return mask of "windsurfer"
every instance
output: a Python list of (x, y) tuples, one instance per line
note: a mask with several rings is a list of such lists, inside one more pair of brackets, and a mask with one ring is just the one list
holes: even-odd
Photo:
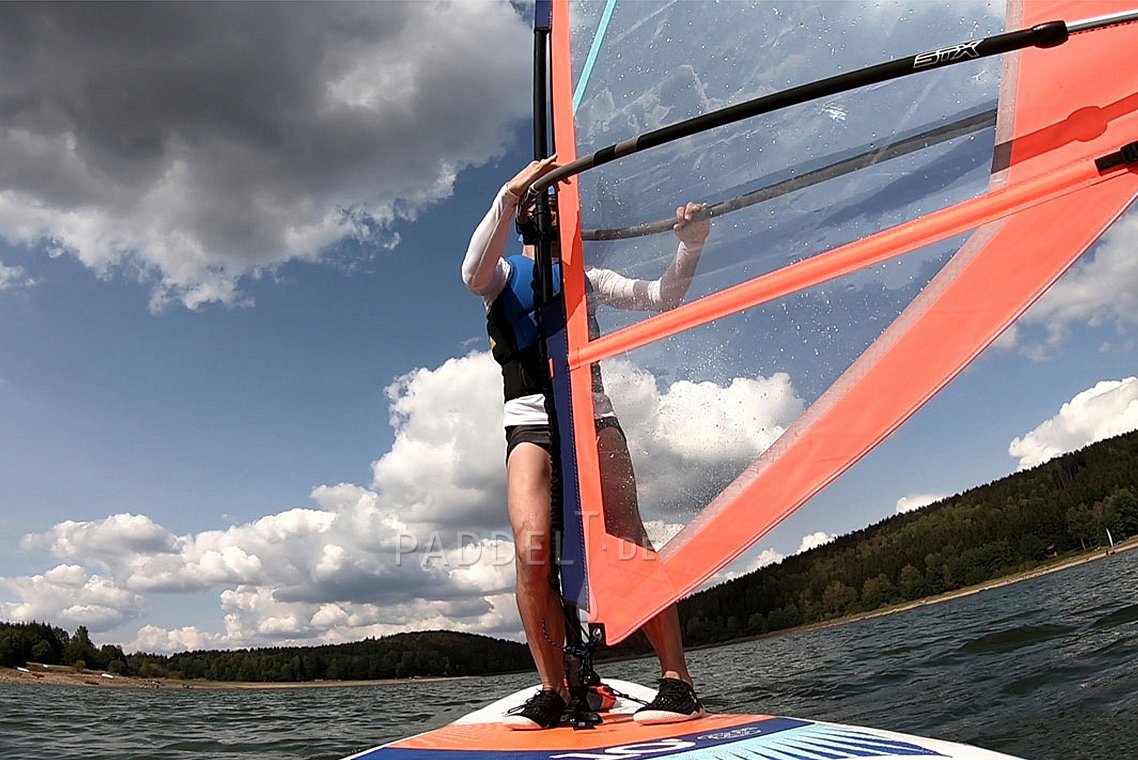
[[(532, 729), (556, 726), (566, 706), (562, 655), (565, 627), (560, 598), (551, 585), (551, 449), (549, 427), (540, 380), (542, 374), (532, 286), (534, 248), (526, 244), (521, 255), (503, 257), (513, 217), (532, 182), (558, 167), (554, 157), (530, 163), (502, 187), (472, 237), (461, 270), (466, 287), (484, 299), (493, 354), (503, 368), (507, 449), (507, 506), (515, 543), (516, 595), (521, 618), (542, 684), (541, 690), (504, 723), (511, 728)], [(690, 285), (711, 223), (695, 216), (706, 204), (688, 203), (677, 208), (674, 230), (679, 242), (673, 263), (658, 281), (634, 280), (607, 269), (587, 268), (590, 320), (598, 302), (622, 309), (664, 311), (680, 304)], [(627, 445), (609, 400), (599, 388), (594, 395), (597, 443), (601, 461), (608, 531), (645, 546), (648, 540), (638, 510), (632, 464)], [(692, 719), (704, 714), (687, 669), (677, 609), (674, 604), (646, 623), (643, 628), (659, 659), (663, 675), (656, 699), (633, 715), (638, 723), (664, 723)], [(554, 279), (560, 286), (559, 270)]]

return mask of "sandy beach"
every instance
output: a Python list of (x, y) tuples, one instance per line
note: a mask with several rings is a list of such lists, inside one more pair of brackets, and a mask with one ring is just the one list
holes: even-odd
[[(24, 668), (0, 668), (0, 685), (30, 685), (70, 686), (90, 688), (197, 689), (252, 689), (321, 688), (359, 686), (376, 686), (423, 681), (454, 680), (450, 678), (434, 677), (356, 681), (319, 681), (268, 683), (262, 682), (220, 682), (197, 679), (189, 680), (162, 678), (145, 678), (117, 675), (91, 670), (75, 671), (71, 666), (30, 664)], [(1037, 568), (939, 595), (877, 609), (871, 612), (853, 615), (764, 635), (785, 635), (796, 631), (829, 627), (900, 612), (922, 606), (939, 603), (1009, 585), (1104, 558), (1108, 555), (1105, 549), (1101, 548), (1078, 555), (1057, 559)], [(1115, 546), (1114, 554), (1138, 548), (1138, 536)]]

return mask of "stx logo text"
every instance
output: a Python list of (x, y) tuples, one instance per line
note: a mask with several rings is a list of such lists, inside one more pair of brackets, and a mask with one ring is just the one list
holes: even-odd
[(914, 57), (913, 68), (920, 69), (961, 60), (967, 58), (979, 58), (980, 54), (976, 49), (983, 40), (975, 40), (940, 49), (919, 54)]

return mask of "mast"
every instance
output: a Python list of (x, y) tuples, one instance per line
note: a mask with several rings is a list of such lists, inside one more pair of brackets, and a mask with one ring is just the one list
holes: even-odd
[[(597, 643), (583, 635), (577, 605), (565, 592), (562, 575), (566, 494), (576, 490), (563, 465), (562, 451), (572, 447), (572, 428), (567, 407), (568, 393), (557, 393), (553, 376), (557, 372), (554, 368), (545, 382), (544, 392), (552, 449), (551, 502), (553, 534), (553, 569), (551, 581), (561, 597), (565, 622), (566, 642), (555, 642), (563, 648), (565, 673), (570, 696), (567, 714), (570, 723), (577, 729), (590, 729), (601, 722), (599, 714), (588, 705), (589, 686), (600, 682), (592, 666), (592, 654)], [(562, 378), (567, 379), (564, 300), (560, 292), (555, 292), (552, 244), (558, 233), (552, 218), (549, 192), (542, 190), (535, 199), (535, 212), (524, 233), (535, 244), (534, 291), (537, 323), (544, 366), (563, 366)], [(550, 140), (552, 125), (549, 91), (549, 40), (552, 27), (552, 0), (536, 0), (534, 21), (533, 138), (534, 160), (541, 160), (551, 155)]]

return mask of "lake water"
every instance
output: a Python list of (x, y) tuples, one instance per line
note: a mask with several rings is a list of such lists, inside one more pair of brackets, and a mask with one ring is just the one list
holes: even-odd
[[(866, 725), (979, 745), (1032, 760), (1132, 760), (1138, 757), (1138, 550), (1017, 584), (910, 611), (825, 629), (786, 635), (690, 653), (690, 664), (708, 708), (718, 711), (763, 712)], [(23, 686), (0, 687), (0, 760), (142, 759), (335, 760), (379, 743), (443, 725), (479, 705), (533, 683), (533, 675), (366, 687), (242, 690), (149, 690)], [(656, 676), (654, 661), (642, 660), (602, 666), (603, 675), (651, 683)]]

